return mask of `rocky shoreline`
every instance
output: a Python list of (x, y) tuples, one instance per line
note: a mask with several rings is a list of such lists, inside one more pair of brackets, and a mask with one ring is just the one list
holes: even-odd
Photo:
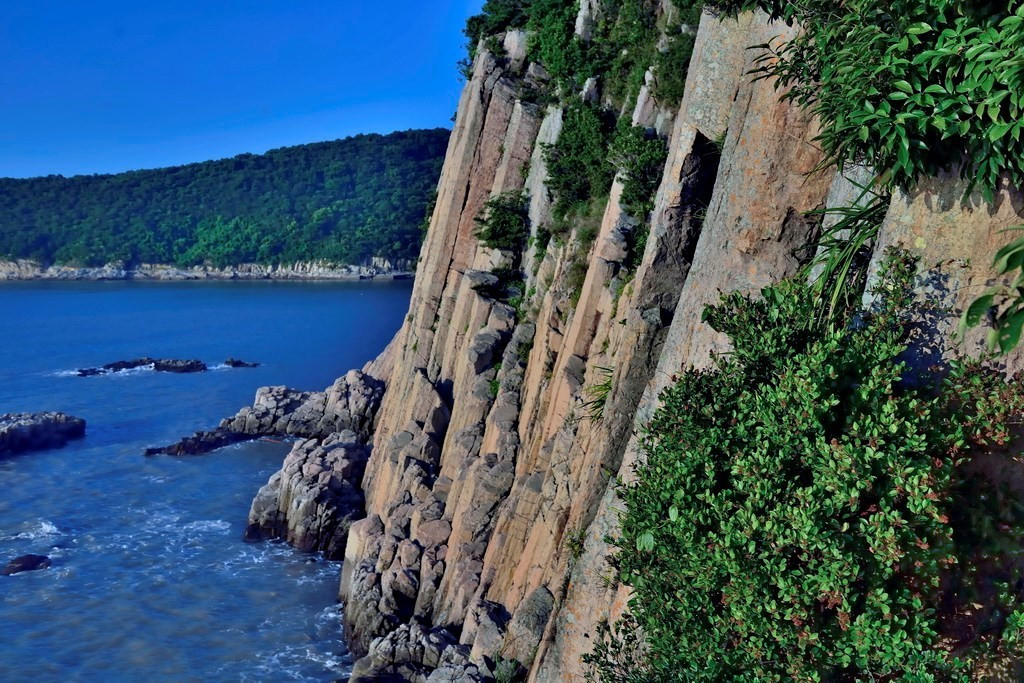
[(80, 267), (56, 264), (46, 266), (30, 260), (0, 261), (0, 281), (137, 281), (160, 282), (201, 281), (349, 281), (372, 280), (412, 280), (414, 262), (392, 262), (386, 259), (375, 258), (362, 265), (338, 265), (321, 262), (302, 262), (276, 265), (242, 264), (220, 268), (209, 266), (181, 267), (165, 264), (143, 264), (131, 266), (117, 262), (98, 267)]
[(263, 437), (298, 438), (282, 467), (259, 491), (252, 504), (245, 536), (247, 540), (282, 539), (305, 551), (322, 552), (327, 559), (340, 559), (344, 556), (349, 526), (364, 516), (364, 499), (360, 484), (370, 452), (367, 444), (372, 436), (376, 414), (385, 390), (385, 384), (368, 373), (379, 371), (371, 364), (362, 370), (351, 370), (322, 392), (307, 392), (281, 387), (264, 387), (258, 390), (253, 405), (224, 420), (213, 430), (200, 432), (167, 446), (147, 449), (145, 455), (199, 455), (236, 443)]

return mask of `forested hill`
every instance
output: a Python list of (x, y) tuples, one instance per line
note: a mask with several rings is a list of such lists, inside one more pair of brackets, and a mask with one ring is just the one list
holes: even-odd
[(340, 140), (276, 149), (261, 155), (246, 154), (228, 159), (110, 175), (0, 179), (0, 256), (12, 259), (27, 258), (42, 262), (94, 266), (116, 261), (189, 265), (210, 262), (220, 267), (242, 263), (284, 263), (320, 259), (349, 265), (369, 256), (413, 258), (418, 254), (424, 214), (434, 194), (449, 135), (445, 128), (356, 136)]

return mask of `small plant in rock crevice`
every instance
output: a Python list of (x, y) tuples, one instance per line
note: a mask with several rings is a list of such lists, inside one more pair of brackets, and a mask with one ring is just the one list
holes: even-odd
[(587, 400), (583, 404), (582, 408), (585, 418), (593, 422), (600, 421), (603, 417), (605, 408), (612, 389), (614, 369), (610, 367), (596, 366), (595, 370), (599, 378), (596, 382), (585, 391)]

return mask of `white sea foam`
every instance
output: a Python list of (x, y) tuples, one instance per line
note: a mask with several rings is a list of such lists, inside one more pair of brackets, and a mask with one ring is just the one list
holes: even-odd
[(67, 369), (65, 370), (60, 370), (48, 373), (46, 373), (46, 376), (57, 377), (74, 377), (78, 375), (79, 369)]
[(46, 520), (39, 520), (27, 529), (21, 532), (7, 538), (7, 540), (31, 540), (58, 535), (62, 533), (60, 529), (54, 524)]
[(229, 522), (222, 520), (202, 520), (186, 524), (183, 528), (190, 531), (211, 532), (221, 532), (228, 531), (231, 526)]
[(155, 371), (154, 363), (134, 368), (111, 372), (107, 372), (104, 376), (133, 376)]

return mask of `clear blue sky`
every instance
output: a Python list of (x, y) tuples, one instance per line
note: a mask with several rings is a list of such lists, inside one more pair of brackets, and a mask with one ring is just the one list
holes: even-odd
[(0, 176), (94, 173), (172, 165), (369, 132), (449, 125), (461, 86), (454, 63), (463, 56), (461, 28), (467, 16), (478, 10), (482, 0), (2, 0), (0, 27)]

